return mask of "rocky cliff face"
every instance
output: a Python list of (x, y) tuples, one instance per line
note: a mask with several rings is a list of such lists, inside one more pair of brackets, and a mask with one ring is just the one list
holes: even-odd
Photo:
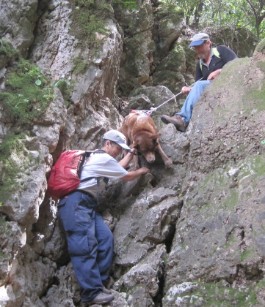
[[(191, 82), (194, 62), (187, 49), (185, 41), (187, 32), (182, 25), (181, 16), (165, 12), (163, 7), (152, 5), (152, 1), (143, 1), (142, 10), (130, 12), (120, 5), (98, 1), (96, 5), (78, 1), (25, 1), (1, 3), (0, 88), (1, 109), (0, 120), (0, 297), (0, 306), (80, 306), (79, 292), (67, 253), (64, 238), (56, 217), (56, 204), (47, 193), (47, 176), (52, 165), (61, 151), (70, 148), (94, 149), (99, 145), (100, 137), (107, 129), (119, 127), (123, 118), (131, 108), (147, 109), (171, 98), (184, 81)], [(264, 288), (264, 257), (265, 149), (265, 115), (264, 92), (265, 57), (264, 42), (260, 42), (252, 57), (240, 58), (226, 66), (221, 75), (209, 88), (196, 106), (191, 123), (186, 133), (177, 132), (173, 125), (164, 126), (159, 119), (160, 113), (170, 113), (179, 107), (179, 101), (173, 99), (152, 114), (161, 134), (161, 145), (174, 162), (172, 169), (166, 169), (160, 160), (151, 166), (152, 174), (132, 183), (114, 185), (109, 188), (100, 208), (114, 233), (115, 241), (115, 257), (112, 271), (114, 300), (111, 306), (219, 306), (221, 301), (224, 306), (261, 306), (265, 305)]]

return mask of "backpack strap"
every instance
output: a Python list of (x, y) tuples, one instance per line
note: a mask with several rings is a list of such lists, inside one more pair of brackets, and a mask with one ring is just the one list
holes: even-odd
[[(97, 183), (97, 199), (99, 199), (99, 194), (100, 180), (102, 179), (106, 185), (108, 183), (109, 179), (108, 177), (88, 177), (81, 180), (80, 181), (80, 182), (84, 182), (89, 180), (92, 179), (96, 179)], [(81, 166), (80, 167), (80, 175), (84, 163), (86, 159), (90, 157), (91, 153), (106, 153), (105, 151), (101, 149), (97, 149), (97, 150), (90, 152), (86, 151), (84, 154), (83, 162)]]
[[(80, 165), (78, 175), (80, 179), (81, 172), (84, 164), (87, 158), (88, 159), (92, 153), (107, 153), (103, 150), (101, 149), (97, 149), (94, 151), (85, 151), (81, 162)], [(99, 187), (99, 181), (101, 177), (88, 177), (81, 180), (80, 181), (80, 182), (84, 182), (94, 178), (97, 180), (97, 184)], [(105, 183), (109, 182), (108, 181), (108, 178), (104, 177), (102, 177)]]
[[(88, 159), (91, 153), (92, 152), (85, 151), (83, 155), (82, 154), (82, 159), (79, 166), (78, 171), (77, 173), (79, 178), (80, 178), (82, 169), (85, 161), (87, 160), (85, 159)], [(82, 182), (86, 180), (89, 180), (87, 179), (83, 180), (85, 179), (79, 181)]]

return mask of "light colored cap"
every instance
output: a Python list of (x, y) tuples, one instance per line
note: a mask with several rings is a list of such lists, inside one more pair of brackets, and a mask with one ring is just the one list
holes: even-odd
[(129, 146), (126, 143), (126, 139), (125, 135), (120, 132), (117, 130), (110, 130), (103, 135), (103, 139), (112, 141), (119, 145), (120, 146), (124, 149), (127, 150), (131, 150)]
[(207, 40), (209, 40), (209, 35), (205, 33), (200, 33), (196, 34), (192, 37), (191, 42), (189, 46), (189, 47), (193, 47), (200, 46)]

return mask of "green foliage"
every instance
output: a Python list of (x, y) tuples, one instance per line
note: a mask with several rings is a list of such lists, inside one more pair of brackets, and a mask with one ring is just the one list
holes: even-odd
[(4, 203), (10, 196), (12, 192), (16, 190), (17, 188), (16, 178), (17, 174), (21, 171), (21, 165), (19, 165), (18, 160), (15, 159), (16, 155), (18, 155), (22, 153), (24, 149), (24, 145), (21, 141), (22, 135), (17, 135), (11, 134), (6, 136), (0, 145), (0, 200), (0, 204)]
[(73, 64), (74, 65), (73, 72), (75, 74), (80, 74), (85, 72), (88, 66), (88, 62), (82, 59), (83, 58), (76, 57), (75, 59), (74, 57)]
[(67, 94), (69, 88), (68, 87), (68, 82), (64, 79), (59, 79), (54, 85), (54, 87), (58, 87), (56, 88), (60, 89), (61, 92), (63, 96), (66, 94)]
[(43, 114), (53, 97), (52, 87), (50, 86), (48, 81), (37, 66), (32, 64), (28, 61), (20, 59), (17, 65), (8, 72), (6, 78), (6, 89), (0, 93), (0, 98), (3, 103), (4, 108), (11, 119), (11, 120), (16, 121), (21, 124), (32, 124), (36, 118)]
[(265, 54), (265, 39), (264, 39), (260, 41), (258, 45), (257, 45), (255, 50), (257, 51), (255, 52), (260, 52), (264, 54)]
[(264, 282), (253, 283), (247, 283), (243, 285), (239, 286), (233, 286), (224, 280), (216, 282), (205, 282), (199, 281), (195, 283), (193, 281), (191, 288), (186, 290), (182, 293), (176, 293), (174, 299), (182, 298), (185, 306), (193, 306), (216, 307), (229, 307), (233, 306), (244, 307), (258, 306), (257, 303), (257, 292), (260, 288), (264, 287)]
[(166, 23), (168, 19), (169, 20), (174, 23), (177, 24), (182, 21), (184, 17), (186, 17), (183, 11), (183, 7), (175, 4), (174, 2), (177, 0), (172, 0), (174, 1), (165, 1), (161, 2), (160, 7), (160, 8), (156, 13), (159, 18), (160, 19), (165, 21)]
[(10, 255), (6, 252), (5, 248), (6, 246), (6, 242), (12, 233), (11, 227), (12, 227), (6, 220), (5, 216), (1, 214), (0, 215), (0, 234), (1, 238), (0, 247), (0, 259), (1, 261), (6, 260), (8, 259)]
[(117, 4), (121, 6), (121, 7), (125, 9), (132, 10), (137, 9), (138, 5), (136, 0), (114, 0), (113, 3), (113, 4)]
[(161, 0), (161, 3), (169, 7), (169, 8), (173, 6), (182, 10), (186, 21), (187, 25), (194, 26), (197, 28), (210, 27), (230, 27), (232, 30), (238, 28), (245, 28), (249, 30), (259, 38), (265, 37), (265, 2), (257, 0), (231, 0), (227, 1), (223, 0), (204, 0), (206, 1), (198, 0)]
[(98, 48), (100, 46), (102, 38), (100, 40), (97, 34), (107, 35), (109, 33), (105, 27), (105, 19), (113, 15), (113, 10), (110, 4), (103, 0), (96, 1), (90, 0), (72, 0), (73, 9), (72, 24), (72, 33), (79, 39), (80, 43), (88, 47)]
[(255, 254), (255, 251), (250, 249), (247, 249), (243, 251), (240, 255), (240, 261), (243, 262), (248, 261), (246, 260), (251, 260)]
[(6, 233), (8, 230), (8, 226), (4, 216), (0, 215), (0, 233)]
[(9, 42), (3, 39), (0, 39), (0, 69), (4, 67), (12, 60), (18, 57), (18, 51), (14, 48), (13, 47)]
[(265, 73), (265, 62), (261, 61), (260, 61), (256, 63), (258, 64), (257, 65), (262, 72)]
[(64, 79), (61, 79), (55, 82), (54, 87), (58, 88), (61, 92), (62, 94), (67, 107), (72, 103), (71, 96), (73, 89), (73, 84)]
[[(219, 283), (207, 283), (202, 287), (204, 295), (204, 306), (218, 306), (222, 307), (239, 306), (253, 306), (257, 302), (256, 297), (255, 291), (252, 289), (244, 288), (240, 289), (222, 285), (220, 281)], [(196, 292), (195, 290), (194, 295), (201, 294)]]
[(187, 25), (189, 25), (195, 21), (197, 19), (201, 12), (203, 4), (203, 0), (181, 0), (183, 1), (177, 0), (161, 0), (162, 5), (166, 7), (169, 12), (171, 12), (174, 10), (178, 11), (183, 13)]
[(254, 101), (255, 103), (255, 107), (256, 107), (258, 111), (264, 111), (265, 109), (264, 99), (265, 93), (265, 84), (261, 84), (263, 85), (259, 88), (250, 89), (246, 94), (244, 98), (245, 98), (245, 101)]
[(242, 27), (247, 29), (254, 33), (258, 38), (265, 37), (265, 25), (264, 21), (265, 15), (265, 5), (264, 1), (252, 0), (231, 0), (228, 2), (223, 0), (219, 1), (208, 0), (204, 4), (204, 10), (202, 22), (203, 24), (211, 26), (211, 25), (222, 26), (229, 26), (233, 29)]
[(16, 49), (14, 48), (13, 47), (9, 42), (3, 39), (0, 39), (0, 54), (1, 56), (5, 56), (9, 58), (10, 59), (18, 55), (18, 53)]

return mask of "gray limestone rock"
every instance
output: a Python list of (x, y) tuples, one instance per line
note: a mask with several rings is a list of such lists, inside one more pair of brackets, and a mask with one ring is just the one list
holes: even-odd
[[(170, 227), (174, 227), (181, 208), (181, 203), (176, 196), (176, 192), (169, 189), (160, 188), (158, 192), (150, 190), (142, 192), (137, 198), (133, 205), (126, 209), (121, 220), (117, 222), (114, 230), (115, 244), (115, 264), (126, 267), (134, 265), (148, 255), (148, 251), (152, 250), (156, 245), (165, 242), (170, 231)], [(128, 240), (128, 238), (132, 238), (134, 240)]]
[[(262, 228), (264, 193), (264, 148), (262, 144), (264, 132), (264, 109), (262, 100), (260, 96), (260, 86), (264, 81), (264, 73), (260, 68), (259, 62), (255, 62), (250, 59), (239, 59), (226, 66), (222, 74), (207, 90), (205, 94), (195, 108), (191, 126), (187, 134), (191, 141), (189, 153), (187, 160), (191, 172), (187, 177), (187, 184), (183, 185), (184, 196), (181, 217), (176, 226), (178, 230), (173, 242), (172, 249), (168, 257), (167, 269), (165, 306), (172, 306), (172, 293), (174, 285), (186, 282), (197, 283), (198, 294), (197, 301), (206, 304), (211, 301), (217, 302), (218, 298), (204, 292), (205, 287), (214, 287), (212, 283), (221, 280), (226, 281), (227, 295), (226, 302), (238, 301), (242, 290), (240, 286), (244, 284), (245, 301), (248, 307), (261, 299), (258, 295), (253, 302), (247, 302), (247, 296), (252, 294), (260, 287), (258, 281), (263, 279), (264, 236)], [(175, 302), (186, 300), (185, 306), (193, 301), (194, 291), (174, 297)], [(240, 81), (235, 71), (240, 72), (241, 76)], [(254, 78), (256, 82), (249, 82), (250, 78)], [(231, 288), (237, 293), (232, 295)], [(206, 281), (206, 286), (199, 282)]]
[(153, 251), (142, 261), (135, 265), (128, 271), (114, 284), (114, 288), (118, 291), (125, 290), (127, 295), (127, 300), (130, 306), (154, 306), (153, 300), (158, 294), (159, 288), (160, 278), (164, 273), (163, 271), (166, 252), (164, 245), (157, 245), (154, 251)]
[(12, 43), (12, 45), (20, 51), (22, 55), (27, 56), (30, 48), (34, 40), (34, 31), (36, 24), (37, 18), (37, 14), (38, 0), (12, 0), (10, 1), (1, 1), (0, 24), (0, 28), (1, 38), (4, 38)]
[[(265, 187), (264, 132), (265, 113), (264, 102), (264, 40), (256, 50), (252, 58), (242, 58), (228, 64), (208, 88), (194, 109), (192, 120), (186, 133), (177, 132), (173, 125), (163, 125), (159, 115), (173, 113), (179, 106), (178, 99), (168, 103), (152, 115), (158, 127), (162, 147), (173, 160), (172, 169), (168, 170), (158, 161), (150, 167), (152, 174), (130, 184), (113, 183), (104, 215), (114, 234), (115, 242), (115, 256), (112, 271), (114, 301), (109, 305), (117, 307), (132, 306), (216, 306), (220, 301), (229, 306), (264, 306), (264, 261), (265, 253), (264, 220)], [(138, 107), (156, 107), (171, 97), (183, 81), (190, 80), (191, 64), (188, 60), (180, 31), (171, 21), (180, 23), (180, 19), (163, 20), (163, 14), (155, 16), (149, 0), (143, 1), (143, 7), (130, 13), (126, 12), (115, 20), (108, 17), (105, 21), (106, 34), (96, 34), (99, 49), (86, 48), (72, 30), (73, 2), (53, 0), (39, 3), (40, 17), (37, 22), (37, 1), (12, 1), (1, 4), (0, 32), (26, 57), (30, 48), (30, 56), (55, 83), (55, 96), (43, 116), (36, 118), (32, 129), (8, 120), (1, 105), (0, 120), (0, 145), (9, 133), (15, 135), (25, 129), (23, 138), (6, 159), (15, 175), (15, 188), (11, 191), (3, 191), (5, 197), (0, 206), (0, 305), (4, 307), (78, 306), (80, 302), (80, 290), (69, 261), (64, 236), (57, 219), (57, 205), (47, 194), (47, 177), (52, 164), (62, 150), (70, 148), (92, 149), (100, 146), (100, 138), (107, 129), (119, 127), (122, 120), (121, 110), (115, 104), (117, 92), (131, 96), (123, 99)], [(5, 60), (1, 63), (0, 90), (4, 90), (6, 73), (13, 63)], [(160, 19), (161, 23), (156, 30), (161, 38), (159, 43), (152, 34)], [(170, 89), (161, 85), (163, 77), (168, 87), (178, 80), (176, 87)], [(84, 65), (82, 70), (76, 68), (78, 62)], [(0, 172), (2, 176), (3, 163), (1, 159)], [(66, 86), (57, 86), (61, 80)], [(7, 179), (1, 177), (0, 185)]]

